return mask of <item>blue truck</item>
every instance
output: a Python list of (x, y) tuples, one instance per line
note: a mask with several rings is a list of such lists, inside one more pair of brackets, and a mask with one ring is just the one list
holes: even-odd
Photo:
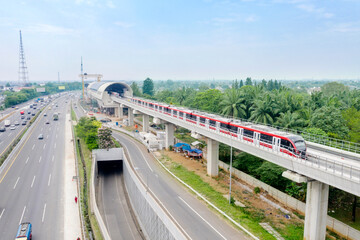
[(18, 230), (15, 240), (31, 240), (32, 238), (32, 226), (30, 222), (25, 222), (20, 224)]

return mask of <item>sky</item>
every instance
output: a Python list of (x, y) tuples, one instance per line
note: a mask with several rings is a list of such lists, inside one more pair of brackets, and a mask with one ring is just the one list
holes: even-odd
[(130, 0), (52, 0), (10, 1), (2, 0), (0, 11), (0, 81), (17, 81), (19, 66), (19, 30), (22, 31), (23, 43), (30, 81), (48, 81), (57, 80), (59, 71), (61, 80), (79, 80), (81, 55), (83, 58), (84, 72), (103, 74), (105, 80), (143, 80), (148, 77), (157, 80), (183, 80), (244, 79), (248, 77), (259, 79), (299, 80), (304, 79), (360, 79), (360, 0), (178, 0), (154, 0), (148, 1)]

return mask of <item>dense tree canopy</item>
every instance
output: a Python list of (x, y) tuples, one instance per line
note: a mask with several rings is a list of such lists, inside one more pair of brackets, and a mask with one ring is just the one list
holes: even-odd
[(154, 94), (154, 84), (152, 79), (148, 78), (146, 78), (143, 83), (143, 94), (147, 94), (151, 96), (155, 95)]

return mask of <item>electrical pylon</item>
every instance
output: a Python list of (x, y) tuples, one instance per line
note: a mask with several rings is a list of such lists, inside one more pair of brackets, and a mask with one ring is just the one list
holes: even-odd
[(22, 41), (22, 37), (21, 30), (20, 31), (20, 43), (19, 60), (19, 73), (18, 71), (19, 77), (19, 83), (24, 85), (25, 86), (28, 82), (29, 81), (28, 76), (28, 72), (26, 63), (24, 50)]

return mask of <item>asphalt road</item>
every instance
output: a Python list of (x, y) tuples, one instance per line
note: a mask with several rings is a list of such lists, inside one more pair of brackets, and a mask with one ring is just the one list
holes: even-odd
[[(65, 102), (65, 97), (55, 100), (58, 104), (58, 108), (52, 106), (52, 110), (46, 109), (47, 116), (45, 117), (41, 114), (33, 127), (29, 129), (25, 136), (25, 142), (16, 149), (13, 156), (0, 174), (0, 238), (5, 240), (10, 239), (14, 239), (20, 222), (30, 221), (33, 225), (33, 239), (63, 239), (64, 212), (63, 199), (64, 147), (65, 149), (64, 140), (65, 114), (69, 108)], [(58, 121), (52, 121), (52, 115), (55, 111), (60, 113)], [(37, 137), (42, 133), (45, 139), (39, 140)], [(48, 119), (51, 124), (45, 124)]]
[(138, 172), (144, 181), (148, 183), (148, 186), (184, 230), (190, 239), (250, 239), (250, 237), (232, 227), (211, 210), (202, 202), (197, 199), (184, 188), (181, 184), (171, 177), (165, 171), (147, 151), (147, 149), (140, 143), (134, 140), (125, 134), (119, 133), (114, 131), (113, 135), (122, 145), (128, 149), (130, 156), (135, 168)]

